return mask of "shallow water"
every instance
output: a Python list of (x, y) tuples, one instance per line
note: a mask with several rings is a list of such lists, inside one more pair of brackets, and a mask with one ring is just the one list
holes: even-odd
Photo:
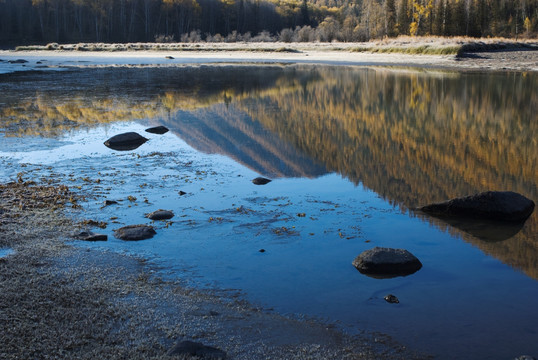
[[(4, 129), (0, 148), (0, 180), (14, 179), (20, 171), (24, 178), (52, 179), (70, 184), (72, 189), (94, 193), (75, 216), (108, 222), (106, 229), (92, 229), (109, 235), (109, 242), (81, 245), (145, 255), (162, 269), (163, 276), (179, 277), (192, 286), (239, 290), (247, 299), (265, 308), (335, 321), (348, 331), (367, 330), (385, 332), (412, 348), (444, 358), (511, 358), (524, 354), (538, 355), (537, 307), (538, 289), (538, 216), (536, 211), (521, 229), (497, 228), (485, 234), (464, 224), (449, 225), (409, 210), (418, 205), (487, 190), (513, 190), (537, 201), (538, 168), (537, 75), (514, 73), (464, 73), (378, 68), (304, 66), (197, 66), (174, 69), (110, 69), (0, 75), (0, 127)], [(406, 248), (422, 260), (423, 268), (411, 276), (376, 280), (360, 274), (350, 263), (357, 254), (375, 246)], [(174, 210), (176, 216), (169, 222), (155, 222), (157, 237), (141, 242), (123, 242), (113, 237), (113, 230), (127, 224), (150, 223), (143, 215), (159, 208)], [(150, 140), (134, 151), (119, 152), (106, 148), (102, 142), (115, 134), (135, 130)], [(172, 130), (163, 136), (143, 132), (146, 127), (163, 124)], [(274, 180), (265, 186), (254, 186), (250, 180), (261, 175)], [(388, 304), (382, 298), (389, 293), (397, 295), (400, 304)], [(103, 207), (104, 199), (118, 200), (118, 205)]]
[(4, 249), (0, 249), (0, 259), (8, 256), (13, 254), (15, 252), (11, 249), (7, 248), (2, 248)]

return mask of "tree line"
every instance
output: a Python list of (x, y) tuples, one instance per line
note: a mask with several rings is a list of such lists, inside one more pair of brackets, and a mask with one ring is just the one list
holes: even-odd
[(538, 32), (538, 0), (0, 0), (0, 43), (4, 46), (54, 42), (141, 42), (164, 41), (237, 41), (254, 39), (258, 41), (361, 41), (401, 35), (429, 35), (486, 37), (491, 36), (514, 37), (534, 37)]

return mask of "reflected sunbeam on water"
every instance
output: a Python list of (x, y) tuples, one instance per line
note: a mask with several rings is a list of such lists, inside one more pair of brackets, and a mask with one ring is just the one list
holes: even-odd
[[(177, 69), (106, 69), (65, 72), (58, 74), (13, 74), (0, 76), (0, 125), (5, 135), (0, 144), (1, 179), (14, 178), (19, 170), (36, 177), (54, 176), (96, 196), (85, 205), (85, 216), (108, 222), (109, 242), (97, 246), (147, 255), (176, 276), (188, 278), (192, 285), (239, 289), (251, 301), (289, 313), (300, 313), (340, 322), (343, 328), (382, 331), (415, 348), (433, 353), (442, 358), (512, 358), (525, 353), (538, 354), (535, 329), (538, 268), (538, 216), (536, 211), (525, 224), (510, 227), (475, 221), (442, 221), (412, 211), (417, 206), (487, 190), (510, 190), (538, 200), (538, 93), (538, 76), (533, 73), (463, 73), (399, 69), (309, 66), (189, 66)], [(424, 267), (413, 275), (388, 279), (363, 277), (350, 263), (361, 252), (374, 246), (406, 248), (419, 258)], [(143, 223), (143, 214), (160, 208), (173, 210), (176, 215), (171, 223), (156, 223), (158, 235), (153, 239), (137, 243), (124, 243), (112, 237), (112, 230), (126, 224)], [(104, 147), (103, 142), (111, 136), (133, 130), (150, 139), (136, 150), (118, 153)], [(143, 133), (146, 126), (165, 125), (171, 131), (163, 135)], [(258, 187), (249, 181), (260, 175), (274, 179), (271, 183)], [(389, 304), (382, 299), (391, 292), (400, 299), (400, 304)], [(118, 205), (102, 207), (104, 199), (120, 200)]]

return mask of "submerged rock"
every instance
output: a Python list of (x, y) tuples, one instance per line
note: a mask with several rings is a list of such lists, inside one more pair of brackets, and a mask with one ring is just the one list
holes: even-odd
[(149, 128), (145, 130), (146, 132), (150, 133), (157, 134), (161, 135), (166, 133), (170, 130), (164, 126), (157, 126), (155, 127)]
[(354, 259), (353, 264), (361, 273), (374, 277), (378, 277), (387, 278), (399, 276), (404, 276), (412, 274), (419, 270), (422, 266), (421, 262), (415, 256), (405, 249), (400, 249), (376, 247), (372, 249), (364, 251)]
[(258, 177), (252, 180), (252, 182), (253, 184), (258, 185), (264, 185), (270, 182), (271, 182), (271, 180), (266, 178), (260, 177)]
[(152, 226), (142, 225), (130, 225), (114, 230), (114, 236), (119, 239), (124, 240), (130, 241), (137, 240), (142, 240), (151, 238), (157, 233)]
[(493, 242), (497, 242), (506, 240), (516, 235), (524, 226), (524, 222), (509, 222), (475, 218), (471, 219), (458, 217), (441, 217), (438, 221), (442, 222), (462, 231), (484, 241)]
[(423, 212), (438, 217), (460, 217), (510, 222), (524, 222), (533, 212), (535, 205), (533, 201), (520, 194), (509, 191), (488, 191), (473, 195), (459, 198), (456, 198), (445, 202), (430, 204), (417, 209)]
[(223, 350), (218, 349), (214, 347), (204, 345), (200, 343), (189, 341), (182, 341), (174, 346), (168, 353), (168, 356), (195, 356), (202, 359), (226, 359), (227, 355)]
[(106, 146), (114, 150), (123, 151), (134, 150), (149, 140), (135, 132), (126, 132), (128, 133), (119, 134), (112, 137), (103, 143), (106, 145)]
[(108, 206), (116, 204), (118, 204), (118, 202), (114, 200), (105, 200), (104, 202), (104, 206)]
[(384, 297), (384, 300), (389, 303), (399, 303), (399, 299), (394, 295), (393, 294), (389, 294)]
[(159, 209), (151, 213), (146, 214), (145, 217), (150, 219), (153, 220), (166, 220), (171, 218), (174, 217), (174, 213), (172, 211)]
[(85, 241), (107, 241), (109, 237), (105, 234), (100, 234), (94, 233), (90, 231), (83, 231), (75, 235), (75, 238)]

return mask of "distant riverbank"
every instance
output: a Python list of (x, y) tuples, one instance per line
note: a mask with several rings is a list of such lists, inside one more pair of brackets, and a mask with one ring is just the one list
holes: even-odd
[[(465, 38), (418, 38), (402, 37), (395, 39), (364, 43), (176, 43), (149, 43), (115, 44), (93, 43), (17, 47), (17, 51), (0, 51), (0, 72), (9, 72), (22, 70), (73, 67), (112, 66), (176, 66), (188, 63), (236, 63), (240, 62), (257, 63), (313, 63), (373, 66), (403, 66), (426, 67), (471, 70), (497, 70), (538, 71), (538, 41), (484, 40), (473, 40)], [(28, 62), (15, 62), (21, 59)]]

